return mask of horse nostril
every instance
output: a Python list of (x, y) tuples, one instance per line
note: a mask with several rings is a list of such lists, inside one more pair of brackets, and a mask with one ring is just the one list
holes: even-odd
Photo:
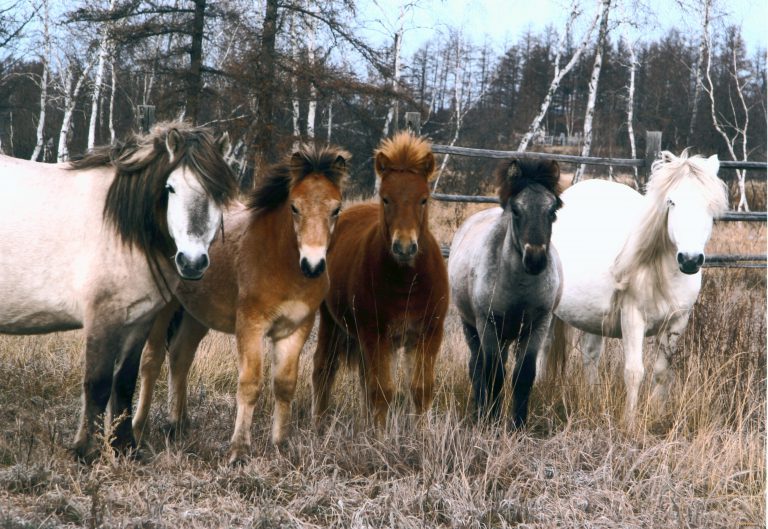
[(395, 254), (401, 255), (403, 254), (403, 250), (402, 246), (399, 241), (400, 240), (395, 240), (392, 245), (392, 249)]
[(702, 266), (705, 258), (703, 253), (699, 253), (697, 258), (696, 261), (697, 266)]
[(414, 242), (412, 242), (409, 246), (408, 251), (408, 255), (411, 256), (415, 255), (417, 253), (418, 249), (418, 245)]
[(202, 254), (200, 258), (199, 259), (198, 263), (196, 263), (196, 267), (199, 271), (200, 270), (206, 269), (209, 265), (209, 259), (207, 254)]
[(678, 251), (677, 256), (677, 262), (681, 265), (683, 264), (685, 259), (682, 253)]
[(316, 265), (315, 269), (315, 273), (319, 275), (320, 274), (325, 270), (326, 265), (326, 261), (327, 260), (323, 259)]

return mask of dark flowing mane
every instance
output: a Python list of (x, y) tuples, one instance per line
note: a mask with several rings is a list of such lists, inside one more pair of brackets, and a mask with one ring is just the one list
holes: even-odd
[(499, 189), (499, 199), (503, 208), (510, 198), (514, 197), (527, 187), (536, 184), (541, 185), (558, 197), (558, 203), (561, 190), (559, 185), (560, 171), (558, 161), (542, 160), (510, 159), (501, 161), (493, 173)]
[[(81, 159), (70, 162), (70, 169), (81, 170), (106, 166), (113, 166), (116, 172), (114, 180), (109, 189), (103, 211), (104, 217), (117, 231), (127, 244), (138, 247), (148, 255), (154, 249), (159, 249), (168, 242), (164, 233), (165, 219), (161, 216), (167, 204), (165, 184), (170, 173), (182, 164), (189, 167), (205, 191), (218, 205), (223, 206), (233, 198), (238, 187), (234, 175), (221, 154), (221, 147), (207, 128), (193, 126), (183, 121), (158, 123), (149, 134), (134, 134), (124, 142), (99, 147), (87, 153)], [(169, 134), (175, 146), (175, 155), (171, 156), (168, 150)]]
[(287, 200), (292, 187), (310, 174), (321, 174), (337, 186), (341, 184), (347, 174), (346, 163), (351, 156), (347, 151), (333, 146), (320, 147), (305, 144), (281, 162), (271, 166), (251, 193), (247, 200), (248, 207), (257, 214), (275, 209)]

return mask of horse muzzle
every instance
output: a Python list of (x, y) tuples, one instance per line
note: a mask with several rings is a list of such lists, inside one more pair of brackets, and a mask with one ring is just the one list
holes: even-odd
[(523, 266), (526, 272), (531, 275), (539, 275), (547, 266), (547, 249), (546, 245), (537, 245), (525, 244), (524, 246), (522, 260)]
[(691, 253), (677, 252), (677, 260), (680, 271), (685, 274), (691, 275), (697, 273), (700, 269), (704, 262), (705, 258), (704, 253)]
[(391, 252), (396, 261), (402, 264), (408, 264), (412, 263), (418, 252), (418, 243), (415, 241), (407, 241), (403, 244), (399, 239), (395, 239), (392, 243), (391, 248)]
[(300, 268), (305, 277), (310, 278), (317, 278), (325, 271), (326, 267), (326, 261), (324, 257), (317, 262), (313, 263), (305, 257), (300, 258)]
[(179, 275), (186, 280), (198, 280), (202, 278), (210, 263), (207, 253), (203, 253), (195, 257), (192, 257), (182, 252), (178, 252), (175, 257), (175, 262)]

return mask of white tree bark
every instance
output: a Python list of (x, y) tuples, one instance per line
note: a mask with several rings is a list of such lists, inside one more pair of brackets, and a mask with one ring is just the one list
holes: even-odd
[[(114, 108), (116, 89), (116, 74), (114, 56), (110, 59), (111, 85), (109, 111), (109, 119), (110, 141), (111, 145), (115, 143), (116, 135), (114, 123)], [(113, 52), (114, 54), (114, 47)]]
[[(293, 152), (297, 151), (301, 143), (300, 139), (301, 135), (300, 128), (300, 105), (297, 76), (294, 72), (291, 76), (292, 106), (292, 117), (293, 135), (294, 139), (293, 144)], [(291, 55), (292, 60), (295, 68), (298, 68), (300, 58), (296, 33), (295, 29), (296, 25), (296, 13), (292, 13), (290, 17), (289, 28), (289, 32)]]
[(43, 0), (43, 37), (44, 41), (43, 46), (44, 51), (41, 60), (43, 70), (41, 80), (40, 109), (36, 134), (36, 143), (30, 160), (37, 161), (44, 147), (44, 131), (46, 115), (46, 108), (48, 96), (49, 71), (50, 67), (51, 51), (51, 46), (49, 22), (49, 5), (47, 0)]
[(327, 143), (331, 144), (332, 138), (333, 113), (333, 106), (332, 101), (329, 101), (327, 109)]
[(94, 61), (89, 61), (76, 81), (74, 79), (73, 65), (71, 64), (64, 68), (63, 76), (64, 76), (63, 84), (64, 97), (63, 118), (58, 140), (57, 159), (58, 162), (63, 162), (69, 160), (68, 139), (72, 119), (77, 99)]
[[(311, 141), (315, 136), (315, 127), (317, 103), (317, 88), (314, 79), (314, 74), (310, 78), (308, 107), (307, 116), (307, 136)], [(316, 23), (314, 18), (307, 21), (307, 55), (309, 70), (314, 72), (315, 66), (316, 29)]]
[[(611, 0), (601, 0), (600, 21), (600, 29), (599, 29), (595, 60), (589, 84), (589, 92), (584, 124), (584, 142), (582, 147), (581, 156), (585, 157), (589, 156), (591, 150), (592, 136), (592, 126), (594, 115), (597, 91), (602, 64), (602, 58), (608, 31), (608, 23)], [(577, 168), (573, 180), (574, 184), (581, 180), (583, 176), (585, 168), (585, 164), (580, 164)]]
[[(454, 132), (449, 145), (453, 147), (458, 140), (460, 135), (463, 119), (463, 106), (464, 64), (463, 41), (461, 33), (457, 33), (455, 43), (454, 89), (453, 92), (453, 108), (454, 106), (453, 120), (455, 125)], [(444, 154), (437, 176), (434, 181), (433, 190), (436, 190), (446, 167), (450, 156), (449, 154)]]
[[(404, 16), (405, 12), (404, 7), (401, 3), (397, 24), (397, 29), (394, 36), (393, 51), (393, 73), (390, 84), (392, 92), (396, 94), (399, 83), (401, 63), (401, 51), (404, 28)], [(382, 137), (386, 137), (390, 134), (390, 130), (396, 117), (397, 107), (398, 102), (397, 97), (393, 97), (387, 113), (382, 133)]]
[(702, 66), (704, 62), (707, 49), (707, 40), (706, 35), (709, 30), (712, 0), (704, 0), (703, 4), (702, 31), (702, 35), (699, 45), (697, 61), (694, 70), (694, 92), (692, 105), (691, 120), (689, 125), (688, 142), (690, 144), (692, 140), (696, 123), (698, 118), (699, 100), (701, 98), (702, 78)]
[(570, 72), (573, 67), (578, 61), (581, 55), (588, 44), (598, 20), (599, 16), (595, 16), (591, 24), (586, 32), (582, 41), (567, 64), (561, 70), (560, 65), (560, 61), (566, 38), (570, 31), (574, 22), (580, 14), (581, 8), (579, 4), (575, 3), (557, 46), (556, 55), (554, 59), (554, 75), (539, 112), (534, 118), (528, 130), (520, 141), (517, 151), (525, 151), (531, 140), (539, 129), (542, 121), (546, 114), (551, 103), (552, 99), (565, 75)]
[[(98, 121), (99, 109), (102, 88), (104, 77), (104, 73), (107, 61), (110, 46), (109, 41), (111, 28), (109, 23), (104, 23), (99, 47), (98, 62), (95, 75), (91, 106), (91, 113), (89, 123), (89, 127), (87, 145), (88, 150), (93, 149), (95, 142), (96, 125)], [(115, 0), (110, 0), (110, 12), (114, 10)]]
[[(637, 158), (636, 141), (633, 125), (634, 107), (635, 81), (637, 65), (637, 61), (635, 49), (635, 43), (630, 41), (631, 40), (624, 34), (624, 40), (628, 50), (630, 58), (629, 71), (630, 75), (627, 90), (627, 126), (631, 155), (633, 159)], [(637, 189), (640, 190), (640, 185), (638, 171), (638, 167), (633, 167), (634, 175), (634, 179)]]

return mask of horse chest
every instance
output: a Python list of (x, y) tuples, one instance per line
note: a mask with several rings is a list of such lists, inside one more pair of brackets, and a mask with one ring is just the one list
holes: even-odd
[(314, 309), (304, 301), (298, 300), (291, 300), (283, 302), (275, 308), (268, 334), (274, 340), (278, 340), (293, 334), (298, 326), (305, 322), (307, 318), (314, 314)]

